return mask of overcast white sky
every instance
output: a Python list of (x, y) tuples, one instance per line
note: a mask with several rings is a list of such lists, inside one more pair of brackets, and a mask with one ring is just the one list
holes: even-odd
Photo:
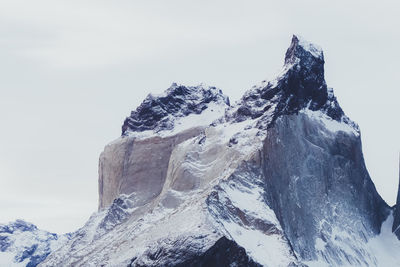
[(294, 32), (323, 47), (325, 55), (327, 84), (334, 89), (342, 108), (361, 128), (364, 154), (369, 172), (379, 191), (390, 205), (394, 204), (398, 185), (398, 155), (400, 147), (399, 104), (400, 21), (398, 13), (400, 1), (232, 1), (99, 1), (35, 1), (1, 0), (0, 8), (0, 223), (20, 218), (33, 222), (44, 229), (60, 233), (74, 230), (81, 226), (97, 208), (97, 178), (98, 156), (106, 144), (119, 136), (123, 120), (143, 99), (150, 92), (161, 92), (173, 82), (195, 85), (202, 82), (219, 87), (235, 101), (246, 90), (263, 79), (273, 78), (283, 64), (284, 54)]

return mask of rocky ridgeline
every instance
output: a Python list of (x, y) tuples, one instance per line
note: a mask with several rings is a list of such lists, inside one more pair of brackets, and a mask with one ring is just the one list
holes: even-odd
[(187, 116), (191, 114), (201, 114), (203, 110), (207, 109), (210, 103), (221, 103), (229, 105), (229, 98), (222, 94), (222, 91), (216, 88), (203, 85), (195, 86), (185, 86), (174, 83), (161, 95), (156, 96), (151, 94), (150, 93), (136, 110), (132, 111), (130, 116), (126, 118), (122, 127), (122, 135), (125, 135), (129, 132), (140, 132), (148, 130), (153, 130), (157, 132), (164, 130), (172, 130), (174, 127), (174, 120), (178, 118)]

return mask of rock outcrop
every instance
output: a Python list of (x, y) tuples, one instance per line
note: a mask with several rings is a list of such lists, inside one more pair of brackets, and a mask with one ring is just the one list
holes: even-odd
[(63, 247), (49, 255), (40, 266), (350, 266), (391, 266), (400, 264), (400, 255), (394, 251), (400, 249), (400, 243), (392, 232), (393, 219), (392, 210), (378, 194), (365, 166), (362, 151), (359, 127), (344, 114), (324, 77), (324, 59), (322, 49), (294, 35), (286, 55), (284, 67), (276, 79), (253, 87), (233, 106), (218, 88), (204, 86), (188, 87), (174, 84), (161, 96), (149, 96), (124, 122), (122, 136), (107, 146), (100, 157), (99, 172), (99, 210)]

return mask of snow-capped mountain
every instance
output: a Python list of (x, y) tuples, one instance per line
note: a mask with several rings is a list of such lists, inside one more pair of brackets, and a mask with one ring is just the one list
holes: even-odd
[(21, 220), (17, 220), (8, 224), (0, 224), (0, 266), (16, 267), (21, 266), (34, 267), (41, 262), (53, 251), (57, 249), (71, 237), (68, 235), (59, 236), (56, 234), (47, 232), (39, 229), (34, 225)]
[(324, 57), (322, 49), (298, 37), (293, 36), (281, 73), (272, 81), (264, 81), (247, 91), (239, 101), (232, 106), (227, 97), (217, 88), (204, 85), (190, 87), (174, 84), (161, 95), (149, 95), (143, 102), (125, 121), (122, 128), (122, 136), (106, 146), (99, 159), (99, 209), (82, 228), (72, 234), (71, 238), (41, 262), (39, 266), (325, 266), (400, 266), (400, 242), (393, 232), (398, 228), (400, 217), (398, 210), (387, 205), (377, 192), (365, 166), (361, 145), (360, 131), (357, 125), (348, 118), (340, 107), (332, 89), (327, 87), (324, 77)]

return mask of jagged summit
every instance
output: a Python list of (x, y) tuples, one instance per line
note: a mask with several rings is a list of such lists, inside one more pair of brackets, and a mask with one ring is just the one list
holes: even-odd
[(157, 95), (149, 94), (142, 103), (136, 110), (132, 111), (130, 116), (126, 118), (122, 127), (122, 136), (130, 132), (142, 132), (148, 130), (153, 130), (156, 132), (163, 130), (170, 130), (174, 128), (174, 123), (175, 119), (185, 117), (191, 114), (200, 114), (212, 104), (219, 106), (229, 106), (229, 98), (223, 94), (221, 90), (214, 87), (201, 84), (197, 86), (186, 86), (174, 83), (163, 94)]
[[(262, 118), (257, 125), (261, 128), (269, 128), (279, 116), (284, 115), (296, 114), (303, 109), (307, 108), (313, 111), (321, 111), (334, 120), (350, 124), (353, 128), (357, 129), (356, 125), (348, 119), (339, 105), (332, 89), (327, 87), (324, 76), (324, 57), (322, 49), (317, 45), (313, 44), (298, 36), (293, 35), (290, 45), (285, 55), (283, 70), (273, 81), (264, 81), (259, 85), (246, 92), (240, 101), (226, 114), (227, 119), (239, 122), (250, 119)], [(224, 116), (225, 108), (230, 107), (229, 98), (219, 89), (201, 84), (197, 86), (185, 86), (174, 83), (165, 92), (159, 95), (149, 94), (138, 108), (131, 112), (130, 116), (126, 118), (122, 127), (122, 136), (132, 133), (138, 134), (149, 130), (153, 133), (159, 133), (165, 131), (177, 130), (177, 126), (194, 120), (190, 119), (184, 122), (179, 120), (190, 115), (203, 113), (203, 118), (208, 118), (202, 125), (209, 124), (219, 117)], [(217, 106), (222, 107), (219, 111), (212, 114), (204, 114), (205, 109), (211, 110)]]
[(277, 117), (284, 115), (296, 114), (302, 109), (307, 108), (313, 111), (320, 110), (333, 119), (337, 121), (342, 121), (353, 124), (344, 114), (335, 97), (332, 89), (327, 87), (324, 76), (324, 59), (323, 52), (318, 46), (308, 42), (298, 36), (294, 35), (286, 54), (282, 71), (273, 81), (264, 81), (259, 85), (254, 87), (245, 93), (240, 102), (235, 117), (235, 121), (242, 121), (249, 118), (253, 119), (258, 118), (264, 115), (266, 119), (262, 121), (263, 127), (270, 127)]
[(285, 56), (285, 64), (292, 64), (299, 60), (307, 61), (310, 62), (312, 58), (315, 61), (320, 61), (324, 62), (324, 58), (322, 48), (315, 44), (309, 42), (302, 37), (297, 35), (293, 35), (290, 47), (288, 49)]

